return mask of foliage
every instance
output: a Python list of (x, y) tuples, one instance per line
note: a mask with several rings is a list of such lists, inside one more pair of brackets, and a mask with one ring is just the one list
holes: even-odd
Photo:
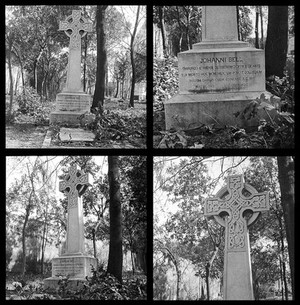
[(17, 119), (21, 114), (27, 115), (34, 118), (34, 121), (39, 124), (43, 124), (48, 123), (49, 109), (42, 104), (40, 96), (37, 93), (35, 89), (31, 87), (25, 87), (25, 91), (21, 93), (16, 96), (16, 101), (18, 104), (18, 108), (15, 115), (15, 119)]
[[(45, 299), (58, 300), (62, 299), (75, 300), (145, 300), (147, 291), (146, 286), (146, 277), (144, 276), (126, 277), (122, 285), (121, 285), (117, 279), (103, 270), (101, 266), (96, 270), (92, 270), (92, 275), (78, 290), (72, 290), (68, 288), (69, 278), (61, 276), (58, 282), (58, 286), (55, 292), (44, 290), (42, 283), (37, 280), (33, 281), (32, 275), (22, 279), (14, 278), (13, 287), (15, 285), (14, 294), (7, 299), (25, 299), (36, 300)], [(15, 295), (17, 292), (17, 298)]]
[(252, 22), (249, 15), (250, 15), (251, 11), (249, 7), (247, 6), (238, 6), (239, 12), (239, 25), (238, 23), (240, 37), (242, 41), (247, 41), (249, 38), (253, 29)]
[(162, 60), (154, 58), (153, 65), (153, 92), (154, 98), (153, 102), (155, 111), (160, 110), (164, 108), (163, 103), (164, 101), (169, 99), (177, 93), (178, 87), (178, 69), (176, 65), (176, 58), (168, 57)]
[[(201, 6), (193, 6), (187, 5), (185, 6), (164, 6), (164, 21), (166, 29), (167, 35), (168, 45), (170, 45), (170, 55), (174, 55), (177, 56), (177, 53), (186, 50), (191, 49), (192, 45), (193, 44), (200, 41), (201, 31)], [(159, 13), (157, 5), (153, 7), (153, 23), (160, 27)]]
[(120, 159), (120, 171), (122, 179), (121, 190), (123, 222), (123, 244), (125, 247), (125, 252), (128, 248), (136, 257), (136, 264), (133, 262), (133, 271), (136, 269), (141, 269), (147, 274), (146, 263), (147, 241), (147, 160), (145, 156), (122, 156)]
[(103, 143), (103, 141), (107, 140), (114, 141), (127, 140), (135, 144), (135, 139), (145, 139), (146, 135), (146, 114), (144, 111), (140, 111), (133, 109), (128, 108), (126, 111), (119, 110), (109, 111), (103, 116), (97, 116), (95, 121), (91, 124), (90, 128), (95, 131), (96, 135), (96, 140)]

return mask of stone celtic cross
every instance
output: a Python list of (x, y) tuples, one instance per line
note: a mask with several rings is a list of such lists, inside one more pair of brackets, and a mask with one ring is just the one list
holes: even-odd
[[(59, 30), (64, 31), (66, 35), (70, 37), (70, 49), (76, 49), (80, 47), (81, 42), (81, 38), (85, 36), (88, 32), (92, 32), (92, 24), (87, 22), (85, 18), (81, 16), (81, 10), (72, 10), (72, 15), (68, 16), (65, 21), (60, 21), (60, 23)], [(68, 30), (71, 30), (71, 34), (69, 34)]]
[[(214, 198), (208, 198), (205, 204), (204, 215), (208, 217), (213, 217), (221, 225), (225, 227), (225, 242), (224, 277), (224, 295), (226, 300), (230, 300), (253, 299), (252, 278), (251, 272), (250, 251), (248, 228), (251, 225), (258, 219), (260, 212), (269, 210), (269, 196), (268, 192), (259, 193), (251, 186), (244, 183), (242, 175), (228, 176), (227, 182), (227, 186), (221, 189)], [(245, 213), (250, 211), (252, 215), (247, 220), (245, 217)], [(246, 190), (249, 196), (243, 196), (243, 190)]]
[(66, 251), (65, 255), (72, 254), (84, 254), (84, 233), (83, 214), (82, 199), (81, 197), (86, 190), (90, 184), (90, 175), (78, 169), (76, 165), (72, 165), (69, 172), (62, 182), (60, 180), (59, 187), (59, 191), (63, 192), (67, 192), (68, 202), (67, 234)]
[[(87, 22), (87, 21), (81, 14), (81, 10), (73, 10), (71, 15), (67, 17), (65, 21), (60, 22), (59, 30), (64, 31), (67, 36), (70, 37), (69, 54), (68, 68), (67, 77), (67, 81), (66, 86), (64, 90), (66, 92), (77, 92), (81, 91), (81, 38), (85, 36), (88, 32), (92, 32), (92, 24)], [(71, 33), (68, 32), (71, 31)]]

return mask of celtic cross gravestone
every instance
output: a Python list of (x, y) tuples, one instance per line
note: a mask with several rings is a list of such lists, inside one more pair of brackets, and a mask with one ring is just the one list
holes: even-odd
[(53, 124), (54, 122), (73, 123), (80, 123), (80, 116), (90, 110), (90, 104), (91, 96), (83, 92), (81, 84), (81, 40), (88, 32), (92, 32), (92, 24), (87, 22), (87, 21), (82, 15), (80, 10), (73, 10), (72, 15), (68, 16), (65, 20), (60, 22), (59, 29), (60, 31), (64, 31), (67, 36), (70, 37), (69, 49), (69, 53), (66, 84), (62, 93), (57, 94), (56, 101), (56, 110), (50, 114), (50, 120)]
[(81, 16), (81, 10), (73, 10), (71, 15), (67, 17), (65, 21), (60, 22), (59, 30), (64, 31), (67, 36), (70, 37), (69, 52), (69, 59), (67, 77), (67, 81), (66, 86), (64, 91), (69, 92), (79, 92), (81, 89), (81, 40), (87, 33), (92, 31), (92, 24), (87, 22), (85, 18)]
[(59, 190), (62, 192), (66, 192), (68, 199), (67, 233), (65, 252), (58, 257), (52, 259), (52, 277), (44, 280), (44, 287), (55, 288), (59, 279), (57, 275), (70, 276), (70, 282), (69, 287), (71, 288), (77, 286), (78, 281), (80, 282), (85, 281), (86, 277), (91, 275), (91, 264), (95, 269), (97, 266), (97, 262), (96, 258), (90, 256), (85, 253), (84, 242), (84, 226), (83, 217), (82, 196), (86, 190), (90, 185), (90, 175), (78, 169), (76, 165), (70, 167), (70, 169), (64, 180), (59, 183)]
[[(225, 227), (225, 248), (223, 284), (225, 300), (254, 300), (253, 292), (251, 268), (250, 253), (250, 248), (248, 232), (248, 227), (252, 225), (257, 219), (261, 212), (269, 210), (269, 197), (268, 192), (258, 193), (252, 186), (244, 183), (242, 175), (228, 176), (227, 182), (227, 186), (221, 189), (214, 198), (208, 198), (206, 201), (204, 215), (208, 217), (213, 217), (221, 225)], [(246, 217), (248, 213), (252, 216)]]

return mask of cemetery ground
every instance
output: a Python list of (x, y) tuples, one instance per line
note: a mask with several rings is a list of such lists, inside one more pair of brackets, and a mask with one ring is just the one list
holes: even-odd
[[(54, 110), (55, 106), (55, 101), (41, 101), (37, 94), (28, 93), (27, 99), (23, 98), (23, 102), (16, 102), (16, 97), (14, 96), (12, 115), (12, 120), (7, 120), (6, 133), (6, 148), (70, 148), (74, 147), (97, 148), (144, 148), (146, 145), (146, 102), (135, 102), (134, 108), (129, 108), (127, 101), (120, 103), (118, 99), (111, 98), (105, 100), (103, 116), (97, 115), (95, 120), (86, 123), (82, 123), (81, 126), (71, 126), (55, 124), (49, 124), (49, 120), (50, 112)], [(92, 132), (90, 137), (86, 139), (84, 133), (81, 139), (74, 140), (70, 139), (65, 140), (60, 138), (60, 131), (62, 127), (75, 127)], [(9, 104), (9, 96), (6, 96), (6, 117), (7, 119)], [(22, 96), (17, 99), (20, 101)]]
[[(266, 104), (263, 97), (258, 98), (249, 103), (242, 112), (246, 121), (253, 118), (260, 118), (260, 112), (266, 113), (270, 120), (260, 120), (260, 126), (249, 128), (243, 128), (236, 126), (222, 125), (217, 121), (213, 124), (209, 125), (201, 124), (197, 126), (191, 126), (187, 129), (174, 129), (166, 130), (165, 126), (165, 117), (164, 102), (176, 94), (178, 89), (178, 69), (172, 58), (168, 58), (164, 60), (156, 60), (154, 64), (154, 97), (153, 120), (153, 144), (155, 148), (196, 148), (200, 149), (219, 148), (254, 148), (258, 149), (287, 148), (294, 148), (294, 132), (295, 128), (294, 119), (294, 77), (285, 77), (281, 79), (274, 77), (266, 81), (266, 88), (274, 97), (272, 106)], [(287, 75), (294, 69), (292, 57), (288, 60)], [(275, 121), (271, 118), (275, 114)]]
[(67, 277), (61, 277), (61, 281), (56, 290), (48, 291), (50, 290), (42, 288), (44, 285), (43, 280), (46, 278), (51, 276), (51, 270), (43, 276), (36, 274), (28, 274), (24, 276), (17, 273), (6, 273), (6, 300), (59, 300), (63, 299), (74, 300), (86, 300), (90, 299), (107, 300), (123, 300), (146, 299), (146, 295), (147, 291), (146, 287), (147, 279), (145, 275), (136, 271), (133, 275), (131, 271), (123, 272), (123, 283), (121, 285), (116, 278), (111, 275), (107, 274), (100, 268), (98, 269), (84, 286), (76, 290), (71, 290), (66, 288), (68, 280)]

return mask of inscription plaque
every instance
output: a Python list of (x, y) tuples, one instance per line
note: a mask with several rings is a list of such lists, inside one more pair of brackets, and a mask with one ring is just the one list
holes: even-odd
[[(202, 93), (236, 92), (255, 91), (264, 90), (264, 63), (262, 58), (259, 53), (243, 51), (241, 52), (228, 52), (224, 53), (220, 52), (216, 53), (203, 53), (191, 54), (186, 53), (184, 59), (184, 60), (179, 61), (179, 87), (181, 94)], [(253, 57), (257, 57), (254, 61)]]
[(63, 275), (67, 275), (75, 277), (84, 276), (85, 270), (85, 264), (84, 260), (87, 258), (81, 257), (71, 257), (67, 258), (58, 258), (53, 260), (52, 265), (52, 276)]

